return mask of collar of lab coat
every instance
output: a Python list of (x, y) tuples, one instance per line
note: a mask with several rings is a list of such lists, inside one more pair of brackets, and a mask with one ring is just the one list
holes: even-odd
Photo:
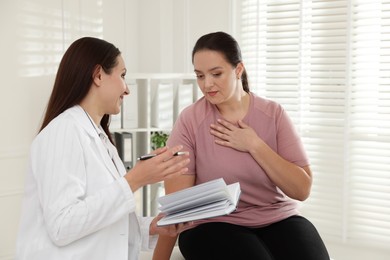
[[(117, 179), (121, 177), (122, 173), (126, 171), (116, 151), (111, 151), (113, 156), (112, 160), (107, 150), (108, 149), (112, 150), (116, 148), (110, 144), (110, 147), (106, 147), (106, 146), (103, 142), (99, 136), (97, 131), (93, 125), (85, 112), (81, 106), (77, 105), (67, 110), (75, 119), (81, 126), (85, 131), (91, 138), (91, 139), (96, 145), (98, 149), (97, 153), (100, 157), (107, 169), (114, 178)], [(103, 131), (101, 132), (108, 138)]]

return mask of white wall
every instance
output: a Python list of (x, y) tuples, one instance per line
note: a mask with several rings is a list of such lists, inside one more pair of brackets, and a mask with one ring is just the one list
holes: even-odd
[(91, 36), (100, 37), (112, 42), (120, 48), (124, 57), (129, 73), (144, 72), (191, 72), (190, 51), (195, 40), (203, 33), (218, 30), (230, 31), (229, 17), (230, 1), (219, 0), (98, 0), (3, 0), (0, 3), (0, 77), (2, 81), (0, 88), (0, 166), (0, 260), (13, 259), (23, 185), (30, 143), (37, 132), (51, 89), (58, 64), (65, 49), (76, 39), (83, 36)]
[(139, 1), (139, 37), (138, 42), (142, 43), (139, 47), (139, 70), (142, 72), (174, 72), (181, 73), (192, 72), (191, 55), (192, 48), (198, 38), (205, 33), (222, 30), (227, 32), (231, 32), (231, 7), (233, 0), (215, 0), (211, 1), (205, 0), (166, 0), (162, 1), (152, 0)]

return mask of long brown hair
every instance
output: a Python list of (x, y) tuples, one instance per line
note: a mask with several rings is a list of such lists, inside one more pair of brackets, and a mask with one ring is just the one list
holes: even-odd
[[(209, 50), (216, 51), (222, 54), (231, 65), (235, 67), (242, 61), (242, 57), (241, 52), (239, 45), (235, 39), (230, 35), (224, 32), (215, 32), (204, 35), (198, 39), (193, 49), (192, 54), (192, 63), (194, 60), (194, 56), (196, 52), (203, 50)], [(250, 92), (248, 77), (245, 68), (241, 76), (241, 79), (244, 91), (248, 93)]]
[[(71, 44), (65, 53), (60, 63), (53, 88), (47, 107), (43, 122), (40, 128), (39, 133), (43, 129), (57, 116), (69, 108), (80, 103), (88, 93), (93, 81), (93, 74), (97, 66), (101, 66), (105, 73), (110, 74), (112, 70), (117, 64), (117, 58), (121, 53), (117, 47), (106, 41), (97, 38), (89, 37), (85, 37), (77, 40)], [(111, 136), (109, 132), (110, 115), (106, 114), (103, 117), (100, 124), (112, 142)]]

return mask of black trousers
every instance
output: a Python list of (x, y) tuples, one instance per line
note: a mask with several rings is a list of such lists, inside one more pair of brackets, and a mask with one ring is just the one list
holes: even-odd
[(179, 234), (179, 248), (186, 260), (291, 260), (329, 260), (329, 255), (325, 246), (319, 234), (310, 221), (300, 216), (294, 216), (265, 227), (257, 228), (251, 228), (220, 222), (203, 224)]

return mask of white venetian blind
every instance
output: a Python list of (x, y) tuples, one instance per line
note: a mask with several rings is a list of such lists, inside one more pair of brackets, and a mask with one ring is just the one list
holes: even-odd
[(325, 238), (348, 243), (386, 245), (390, 243), (390, 8), (389, 2), (377, 0), (354, 1), (340, 0), (292, 0), (288, 1), (262, 0), (241, 0), (241, 26), (240, 43), (252, 91), (281, 103), (289, 113), (300, 133), (311, 162), (314, 178), (311, 197), (303, 204), (302, 211), (316, 226)]

